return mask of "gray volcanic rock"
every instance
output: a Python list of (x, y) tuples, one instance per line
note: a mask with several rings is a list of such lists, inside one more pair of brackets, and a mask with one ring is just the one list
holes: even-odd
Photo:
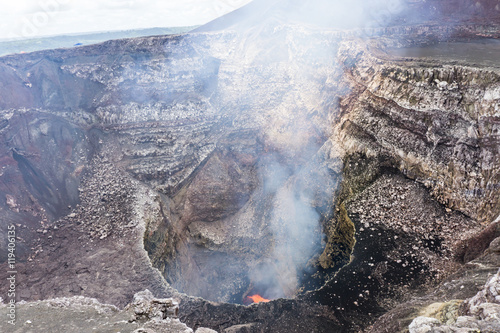
[[(23, 333), (40, 332), (107, 332), (164, 333), (192, 333), (193, 331), (177, 319), (178, 305), (171, 299), (154, 299), (148, 290), (136, 294), (133, 303), (122, 311), (112, 305), (102, 304), (95, 299), (76, 296), (69, 298), (58, 298), (49, 300), (19, 304), (17, 308), (19, 315), (15, 326), (2, 321), (0, 327), (3, 332)], [(0, 304), (0, 311), (5, 317), (8, 310), (6, 304)], [(204, 328), (200, 328), (195, 332), (208, 333), (215, 331)]]
[[(485, 332), (498, 332), (498, 316), (499, 312), (498, 301), (498, 268), (500, 264), (500, 255), (491, 252), (469, 263), (462, 269), (444, 281), (436, 290), (429, 294), (398, 306), (380, 318), (367, 332), (404, 332), (408, 330), (412, 332), (466, 332), (478, 330)], [(472, 294), (478, 290), (477, 294)]]
[[(393, 62), (372, 57), (367, 50), (358, 49), (353, 56), (352, 50), (360, 47), (352, 44), (346, 46), (345, 62), (349, 63), (352, 69), (348, 69), (356, 86), (354, 96), (350, 98), (345, 118), (340, 121), (336, 133), (347, 152), (361, 151), (368, 155), (390, 155), (394, 160), (394, 165), (406, 175), (423, 183), (432, 190), (435, 197), (442, 203), (481, 221), (488, 221), (500, 214), (498, 174), (492, 171), (498, 168), (500, 155), (496, 124), (498, 113), (500, 79), (497, 68), (475, 68), (445, 64), (434, 66), (428, 62)], [(350, 59), (356, 59), (353, 65)]]
[(178, 305), (173, 299), (155, 299), (152, 293), (146, 289), (147, 290), (135, 294), (133, 302), (124, 309), (133, 311), (134, 321), (155, 320), (162, 320), (168, 318), (177, 318), (179, 310)]
[[(455, 21), (437, 22), (430, 18), (408, 22), (403, 11), (394, 20), (382, 25), (378, 16), (367, 21), (369, 28), (344, 31), (342, 25), (310, 26), (311, 20), (288, 19), (286, 1), (265, 2), (262, 25), (254, 15), (240, 24), (230, 23), (222, 31), (208, 26), (192, 34), (116, 41), (70, 50), (57, 50), (0, 58), (0, 125), (2, 170), (0, 176), (0, 214), (3, 231), (13, 222), (18, 230), (18, 300), (34, 301), (83, 295), (122, 307), (132, 302), (135, 293), (148, 289), (157, 298), (173, 297), (180, 307), (179, 318), (193, 329), (206, 326), (219, 331), (282, 332), (351, 332), (363, 330), (399, 302), (408, 301), (418, 288), (430, 288), (457, 270), (477, 272), (477, 279), (468, 275), (446, 282), (432, 297), (433, 302), (450, 297), (465, 299), (476, 294), (475, 286), (485, 284), (488, 272), (497, 271), (496, 228), (480, 231), (500, 213), (498, 114), (500, 78), (498, 68), (451, 59), (440, 64), (428, 59), (411, 59), (390, 55), (389, 48), (428, 45), (438, 41), (500, 37), (492, 1), (471, 7), (458, 0), (458, 8), (472, 15), (464, 26), (461, 15)], [(407, 329), (418, 308), (432, 299), (427, 297), (401, 310), (403, 323), (384, 316), (372, 329)], [(135, 303), (135, 320), (164, 316), (166, 302), (155, 303), (149, 293)], [(256, 292), (273, 301), (243, 306)], [(426, 9), (427, 3), (413, 0), (408, 10)], [(433, 15), (452, 7), (448, 1), (432, 10)], [(161, 323), (152, 323), (142, 331), (160, 330)], [(295, 14), (300, 14), (301, 4), (293, 1)], [(475, 25), (481, 15), (492, 20)], [(455, 314), (457, 304), (446, 305)], [(0, 269), (1, 280), (8, 270)]]
[[(29, 113), (9, 111), (2, 113), (3, 119), (0, 134), (2, 142), (0, 149), (0, 157), (2, 164), (0, 175), (0, 209), (3, 222), (0, 226), (3, 234), (7, 234), (7, 224), (14, 224), (18, 225), (17, 236), (24, 241), (18, 242), (16, 249), (18, 257), (27, 257), (30, 251), (29, 241), (37, 237), (37, 231), (41, 227), (50, 225), (53, 221), (70, 212), (72, 208), (79, 202), (78, 185), (91, 153), (90, 143), (86, 140), (85, 131), (61, 117), (48, 113)], [(6, 239), (2, 238), (0, 242), (0, 255), (6, 259)]]

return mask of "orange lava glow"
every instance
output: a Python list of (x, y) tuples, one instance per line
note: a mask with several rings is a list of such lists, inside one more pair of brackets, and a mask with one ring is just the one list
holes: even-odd
[(266, 299), (261, 296), (257, 294), (252, 296), (246, 296), (254, 302), (252, 303), (269, 302), (271, 301), (268, 299)]

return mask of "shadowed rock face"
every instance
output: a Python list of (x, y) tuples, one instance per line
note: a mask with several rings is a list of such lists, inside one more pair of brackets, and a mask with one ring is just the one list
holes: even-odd
[[(62, 118), (48, 113), (21, 113), (11, 112), (3, 122), (4, 126), (0, 134), (3, 145), (0, 150), (2, 165), (0, 180), (1, 201), (0, 205), (4, 222), (0, 227), (6, 235), (7, 225), (16, 224), (20, 227), (17, 235), (28, 242), (20, 242), (16, 250), (20, 257), (26, 257), (29, 253), (29, 243), (36, 235), (35, 230), (69, 213), (74, 206), (79, 202), (78, 185), (88, 159), (90, 143), (85, 139), (85, 131)], [(6, 259), (6, 239), (1, 239), (1, 251)]]
[[(319, 29), (281, 20), (279, 0), (262, 24), (246, 29), (236, 26), (202, 30), (186, 35), (120, 40), (72, 50), (58, 50), (0, 58), (0, 133), (1, 137), (0, 214), (3, 229), (15, 222), (18, 228), (19, 299), (32, 300), (81, 295), (122, 306), (130, 302), (134, 293), (149, 288), (157, 297), (172, 296), (180, 300), (180, 318), (192, 327), (204, 326), (230, 331), (247, 330), (253, 332), (358, 331), (417, 289), (442, 279), (460, 266), (467, 256), (459, 246), (473, 242), (473, 236), (500, 213), (498, 118), (499, 70), (452, 59), (438, 63), (428, 59), (403, 59), (384, 52), (393, 47), (426, 45), (434, 41), (499, 36), (494, 19), (487, 25), (473, 25), (480, 11), (469, 17), (471, 25), (452, 24), (404, 25), (404, 12), (391, 26), (345, 32), (331, 26)], [(232, 304), (214, 303), (181, 294), (169, 286), (191, 295), (215, 301), (241, 304), (248, 296), (258, 292), (275, 301), (248, 307)]]

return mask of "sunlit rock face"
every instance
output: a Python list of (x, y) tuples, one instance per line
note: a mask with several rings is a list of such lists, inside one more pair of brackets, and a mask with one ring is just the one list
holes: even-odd
[[(498, 116), (500, 96), (500, 78), (498, 72), (498, 64), (489, 63), (475, 67), (461, 63), (451, 54), (448, 61), (443, 61), (436, 67), (431, 59), (395, 61), (383, 55), (383, 62), (362, 49), (358, 48), (354, 70), (348, 71), (359, 91), (348, 107), (352, 111), (338, 126), (339, 141), (350, 151), (361, 151), (369, 155), (389, 154), (394, 158), (400, 170), (409, 177), (417, 180), (432, 190), (435, 197), (442, 203), (482, 222), (491, 222), (500, 212), (500, 204), (498, 195), (500, 179), (497, 171), (499, 163)], [(341, 51), (347, 59), (352, 59), (352, 53), (357, 47), (351, 43)], [(488, 42), (470, 43), (469, 48), (488, 49)], [(494, 41), (490, 41), (492, 53), (500, 51), (499, 45)], [(365, 140), (370, 135), (373, 139)]]
[[(315, 17), (314, 5), (272, 1), (254, 4), (186, 35), (112, 41), (88, 47), (0, 58), (2, 160), (0, 216), (19, 225), (23, 299), (32, 300), (79, 294), (120, 305), (129, 303), (134, 293), (148, 288), (158, 296), (175, 296), (181, 300), (181, 318), (193, 327), (206, 326), (221, 330), (242, 324), (256, 331), (288, 332), (318, 330), (359, 331), (413, 290), (447, 275), (461, 264), (454, 259), (457, 248), (499, 214), (498, 110), (499, 67), (468, 60), (406, 58), (392, 51), (440, 42), (499, 37), (493, 4), (485, 1), (480, 9), (456, 2), (463, 12), (464, 21), (438, 21), (443, 10), (453, 11), (453, 6), (419, 1), (387, 7), (380, 3), (359, 12), (320, 1), (323, 14)], [(217, 305), (182, 295), (172, 288), (213, 301), (246, 304), (256, 294), (273, 301), (246, 308), (229, 304)], [(488, 24), (474, 25), (482, 16)], [(327, 19), (334, 8), (334, 19)]]

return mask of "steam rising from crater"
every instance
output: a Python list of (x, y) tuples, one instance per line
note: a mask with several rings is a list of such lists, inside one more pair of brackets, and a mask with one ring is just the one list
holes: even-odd
[[(160, 149), (148, 143), (146, 149), (156, 169), (148, 171), (153, 185), (172, 200), (167, 218), (175, 233), (167, 238), (177, 253), (160, 264), (167, 279), (181, 291), (213, 300), (238, 302), (256, 292), (265, 298), (293, 297), (304, 288), (304, 281), (320, 269), (319, 256), (333, 236), (324, 234), (332, 215), (342, 163), (331, 139), (339, 112), (339, 102), (350, 90), (343, 79), (348, 64), (342, 63), (341, 47), (345, 37), (352, 44), (363, 43), (363, 39), (383, 34), (386, 26), (421, 20), (413, 9), (413, 4), (402, 0), (342, 1), (257, 0), (186, 35), (173, 37), (166, 43), (161, 39), (155, 42), (160, 54), (133, 55), (138, 59), (152, 57), (146, 68), (131, 59), (122, 69), (113, 69), (112, 73), (124, 73), (111, 79), (119, 91), (104, 96), (95, 109), (102, 120), (114, 123), (159, 122), (169, 128), (168, 138), (156, 144)], [(166, 146), (180, 152), (187, 165), (180, 166), (161, 153)], [(183, 131), (194, 131), (198, 136), (196, 140), (186, 139)], [(142, 166), (133, 161), (128, 168), (133, 173)], [(115, 97), (123, 104), (119, 107), (107, 102)]]
[[(222, 128), (232, 133), (233, 140), (218, 142), (207, 148), (206, 160), (192, 176), (185, 176), (184, 181), (202, 189), (185, 192), (188, 199), (175, 199), (178, 206), (171, 222), (182, 226), (188, 234), (183, 244), (191, 244), (180, 250), (181, 263), (173, 265), (173, 284), (182, 291), (215, 300), (242, 302), (218, 290), (224, 288), (232, 295), (249, 296), (256, 292), (265, 298), (294, 297), (308, 277), (319, 269), (318, 259), (328, 239), (323, 230), (331, 217), (342, 166), (330, 137), (338, 115), (340, 98), (350, 90), (341, 84), (344, 69), (337, 61), (341, 38), (337, 31), (358, 29), (357, 38), (365, 36), (363, 31), (391, 24), (404, 11), (402, 1), (336, 1), (258, 0), (175, 41), (176, 48), (166, 45), (167, 60), (159, 60), (157, 68), (142, 69), (139, 87), (121, 93), (148, 106), (148, 113), (138, 110), (137, 114), (146, 115), (152, 121), (183, 119), (188, 123), (194, 119), (206, 121), (215, 129)], [(144, 92), (150, 79), (159, 68), (161, 72), (155, 92), (148, 96)], [(256, 172), (257, 186), (246, 186), (242, 172)], [(135, 113), (129, 110), (139, 107), (132, 100), (128, 105), (126, 121)], [(217, 210), (217, 214), (201, 212), (200, 204)], [(223, 182), (219, 187), (211, 184), (209, 174)], [(221, 197), (230, 206), (225, 213), (221, 213)], [(232, 189), (239, 186), (252, 189), (251, 194)], [(203, 135), (216, 138), (220, 133), (214, 130)], [(198, 200), (203, 193), (208, 203)], [(176, 53), (181, 44), (185, 53)], [(249, 132), (256, 142), (250, 145)], [(207, 45), (199, 40), (211, 40)], [(100, 113), (106, 114), (105, 106)]]
[[(338, 111), (338, 104), (330, 98), (338, 93), (339, 88), (336, 83), (341, 72), (336, 62), (338, 42), (332, 35), (314, 34), (316, 30), (329, 29), (380, 28), (392, 19), (391, 15), (402, 11), (400, 1), (375, 1), (368, 4), (362, 2), (322, 1), (303, 2), (295, 1), (256, 1), (242, 9), (202, 27), (199, 31), (228, 29), (236, 31), (236, 47), (231, 50), (230, 60), (238, 65), (240, 69), (229, 78), (231, 95), (226, 91), (222, 93), (222, 101), (238, 110), (238, 102), (244, 101), (248, 108), (255, 112), (234, 115), (236, 119), (251, 116), (261, 129), (265, 146), (270, 151), (261, 158), (258, 170), (264, 192), (272, 202), (267, 222), (272, 232), (270, 251), (263, 254), (261, 259), (250, 264), (248, 276), (254, 291), (261, 293), (267, 298), (294, 297), (308, 275), (314, 272), (319, 265), (317, 259), (325, 244), (324, 229), (335, 201), (334, 194), (338, 184), (341, 163), (337, 161), (332, 144), (327, 140), (332, 123)], [(328, 168), (327, 159), (336, 163), (337, 168)], [(223, 61), (220, 72), (224, 75), (225, 65)], [(241, 123), (248, 119), (242, 119), (235, 123)]]
[[(289, 166), (278, 164), (271, 165), (272, 172), (264, 174), (264, 185), (273, 195), (273, 207), (269, 223), (273, 232), (273, 250), (269, 255), (269, 260), (264, 266), (256, 270), (251, 270), (249, 276), (251, 281), (257, 284), (256, 288), (263, 292), (267, 298), (294, 297), (301, 282), (299, 274), (305, 271), (314, 269), (315, 262), (308, 263), (314, 255), (320, 251), (323, 233), (320, 221), (320, 206), (333, 204), (333, 192), (336, 187), (336, 176), (322, 164), (311, 163), (300, 167), (293, 174), (289, 175)], [(276, 180), (272, 178), (287, 179), (278, 189), (270, 188), (269, 183), (274, 185)], [(313, 173), (311, 168), (315, 168), (323, 173)]]

